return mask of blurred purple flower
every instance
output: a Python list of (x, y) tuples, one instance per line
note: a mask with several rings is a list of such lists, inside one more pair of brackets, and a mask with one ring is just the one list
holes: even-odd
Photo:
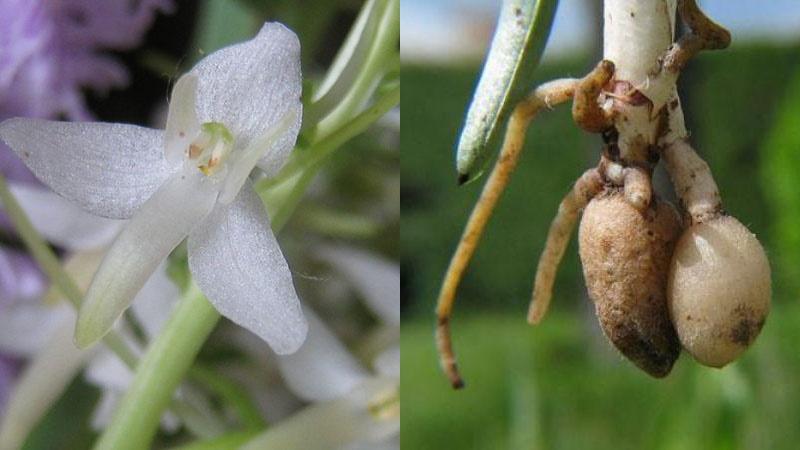
[[(16, 116), (54, 118), (60, 115), (72, 120), (90, 120), (92, 117), (86, 106), (81, 89), (88, 88), (100, 92), (128, 84), (128, 75), (124, 66), (103, 51), (108, 50), (126, 50), (135, 47), (151, 24), (157, 11), (170, 11), (174, 5), (170, 0), (0, 0), (0, 74), (0, 120)], [(0, 170), (12, 180), (34, 181), (33, 177), (7, 148), (0, 142)]]
[(12, 384), (17, 372), (18, 366), (17, 361), (11, 358), (0, 355), (0, 417), (2, 417)]
[(33, 259), (27, 254), (14, 250), (0, 248), (0, 314), (2, 314), (5, 308), (17, 303), (37, 299), (42, 295), (46, 285), (46, 279)]

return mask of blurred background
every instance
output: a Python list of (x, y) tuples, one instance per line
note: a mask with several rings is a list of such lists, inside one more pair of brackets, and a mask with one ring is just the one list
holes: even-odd
[[(157, 0), (128, 1), (82, 0), (54, 1), (0, 0), (0, 121), (15, 116), (131, 123), (163, 128), (168, 95), (177, 76), (186, 71), (204, 55), (224, 46), (253, 38), (265, 21), (281, 21), (294, 31), (301, 39), (303, 76), (308, 88), (322, 79), (365, 1), (359, 0), (308, 0), (293, 2), (269, 0)], [(293, 271), (295, 285), (305, 306), (313, 309), (352, 355), (369, 366), (377, 354), (398, 341), (399, 203), (399, 111), (397, 107), (328, 158), (278, 239)], [(308, 404), (283, 384), (273, 355), (263, 343), (225, 321), (207, 342), (196, 364), (213, 369), (215, 377), (242, 391), (271, 425)], [(26, 449), (88, 449), (98, 430), (89, 423), (103, 391), (80, 375), (27, 440)], [(0, 316), (23, 304), (39, 304), (49, 285), (2, 212), (0, 212)], [(10, 353), (0, 348), (0, 419), (7, 397), (31, 356)], [(0, 169), (10, 182), (42, 187), (9, 149), (0, 143)], [(155, 449), (186, 443), (189, 434), (184, 427), (159, 433)], [(223, 404), (213, 403), (208, 410), (231, 419)], [(54, 248), (66, 261), (70, 251), (53, 243)], [(388, 324), (374, 311), (383, 307)], [(186, 258), (179, 248), (173, 258)]]
[[(765, 245), (773, 270), (773, 309), (758, 340), (741, 358), (721, 371), (702, 367), (684, 353), (667, 379), (653, 380), (621, 357), (603, 337), (586, 293), (574, 238), (559, 271), (550, 313), (539, 327), (530, 327), (525, 320), (536, 264), (560, 200), (583, 170), (596, 164), (601, 139), (575, 128), (567, 106), (539, 116), (529, 131), (524, 156), (485, 233), (460, 288), (452, 326), (455, 350), (468, 387), (453, 392), (439, 368), (433, 337), (435, 302), (445, 269), (486, 177), (459, 189), (454, 164), (455, 145), (499, 11), (499, 2), (492, 0), (403, 0), (401, 8), (404, 103), (404, 131), (401, 138), (401, 193), (402, 349), (403, 446), (415, 449), (643, 449), (795, 449), (800, 438), (800, 355), (796, 343), (800, 337), (800, 84), (800, 4), (792, 0), (766, 2), (711, 0), (699, 2), (709, 16), (733, 32), (733, 45), (725, 51), (700, 53), (678, 81), (687, 122), (695, 147), (709, 163), (721, 191), (726, 209), (750, 228)], [(602, 55), (601, 1), (562, 0), (538, 76), (539, 81), (584, 75)]]

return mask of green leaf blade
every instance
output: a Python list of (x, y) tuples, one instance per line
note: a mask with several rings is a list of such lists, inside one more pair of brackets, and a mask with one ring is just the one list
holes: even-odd
[(557, 7), (558, 0), (504, 0), (495, 34), (462, 131), (457, 148), (456, 164), (460, 182), (472, 181), (482, 173), (491, 151), (497, 145), (502, 127), (515, 105), (532, 89), (535, 70), (538, 65), (550, 32)]

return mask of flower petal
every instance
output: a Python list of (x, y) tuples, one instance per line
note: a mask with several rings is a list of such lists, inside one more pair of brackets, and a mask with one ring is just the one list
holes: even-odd
[(235, 201), (228, 205), (219, 204), (203, 223), (190, 236), (188, 241), (189, 267), (199, 287), (221, 314), (261, 337), (279, 354), (294, 353), (304, 341), (308, 326), (304, 318), (293, 284), (288, 265), (269, 226), (269, 220), (260, 200), (248, 182), (240, 192)]
[(156, 336), (170, 317), (173, 309), (177, 303), (180, 293), (178, 288), (169, 277), (166, 271), (166, 264), (161, 264), (143, 287), (132, 303), (132, 311), (148, 340)]
[(47, 280), (36, 262), (29, 254), (13, 249), (0, 246), (0, 309), (18, 302), (34, 301), (40, 297), (46, 288)]
[(14, 150), (37, 177), (59, 194), (94, 214), (109, 218), (128, 219), (178, 167), (167, 162), (164, 156), (161, 131), (131, 125), (89, 122), (76, 123), (24, 118), (14, 118), (0, 123), (0, 137)]
[(88, 213), (77, 206), (45, 188), (34, 186), (24, 183), (11, 183), (10, 189), (30, 219), (34, 227), (49, 241), (68, 250), (82, 250), (96, 248), (109, 244), (119, 232), (123, 225), (122, 221), (102, 218)]
[(197, 171), (188, 171), (175, 174), (146, 202), (128, 223), (110, 249), (94, 277), (79, 313), (75, 338), (79, 346), (86, 346), (101, 338), (128, 306), (158, 266), (167, 256), (213, 208), (218, 192), (211, 180)]
[(277, 448), (313, 450), (334, 449), (359, 442), (379, 443), (391, 439), (399, 433), (400, 426), (399, 405), (390, 405), (391, 411), (380, 411), (381, 400), (396, 394), (396, 384), (390, 380), (372, 378), (343, 398), (324, 402), (314, 403), (263, 432), (241, 447), (241, 450), (256, 450)]
[(232, 161), (230, 170), (225, 179), (220, 195), (219, 201), (226, 204), (234, 200), (247, 180), (249, 175), (265, 151), (269, 154), (273, 154), (281, 144), (280, 139), (297, 121), (298, 110), (292, 109), (262, 135), (252, 140), (248, 146), (238, 152), (236, 159)]
[(400, 380), (401, 366), (401, 360), (400, 345), (396, 344), (383, 351), (373, 362), (373, 365), (377, 373), (384, 376)]
[(185, 152), (198, 132), (200, 125), (197, 118), (196, 109), (196, 95), (198, 79), (195, 74), (188, 73), (179, 78), (173, 89), (166, 122), (166, 129), (164, 135), (164, 146), (166, 159), (173, 163), (179, 163), (183, 161)]
[(24, 357), (33, 355), (40, 351), (52, 338), (54, 332), (65, 323), (71, 323), (74, 318), (74, 313), (70, 307), (65, 304), (53, 306), (48, 306), (31, 301), (16, 304), (3, 310), (0, 316), (0, 353)]
[(321, 246), (318, 251), (318, 255), (324, 260), (330, 264), (332, 268), (348, 278), (361, 295), (369, 308), (386, 323), (400, 326), (400, 269), (398, 265), (378, 255), (354, 248), (342, 246)]
[[(102, 348), (88, 364), (84, 372), (84, 377), (87, 382), (105, 391), (109, 391), (124, 392), (133, 380), (133, 372), (113, 353), (109, 349)], [(138, 343), (132, 339), (126, 339), (127, 345), (132, 348), (137, 355), (141, 355), (141, 349)]]
[(288, 387), (297, 395), (305, 400), (312, 401), (321, 401), (333, 399), (346, 394), (364, 381), (368, 375), (366, 371), (348, 351), (338, 339), (309, 308), (303, 308), (309, 324), (308, 338), (296, 353), (278, 357), (278, 366)]
[(261, 136), (292, 109), (297, 109), (298, 113), (293, 124), (278, 140), (272, 151), (261, 159), (258, 165), (270, 175), (274, 175), (284, 163), (294, 145), (300, 128), (302, 107), (300, 99), (301, 95), (300, 48), (297, 36), (289, 29), (279, 23), (266, 23), (254, 39), (216, 51), (199, 62), (192, 70), (199, 78), (197, 98), (197, 113), (200, 122), (219, 122), (225, 125), (237, 139), (236, 148), (246, 148), (253, 139)]

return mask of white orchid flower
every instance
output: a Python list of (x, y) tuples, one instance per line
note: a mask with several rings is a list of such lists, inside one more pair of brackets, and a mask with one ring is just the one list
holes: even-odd
[(165, 130), (156, 130), (132, 125), (101, 123), (73, 123), (17, 118), (0, 123), (0, 136), (22, 159), (38, 178), (62, 196), (99, 216), (118, 219), (131, 218), (108, 252), (88, 291), (77, 322), (75, 339), (83, 347), (103, 337), (163, 259), (188, 235), (189, 266), (197, 284), (220, 313), (260, 336), (279, 354), (293, 353), (303, 342), (307, 328), (287, 264), (270, 229), (265, 209), (247, 179), (256, 164), (269, 176), (276, 174), (287, 158), (297, 138), (302, 115), (299, 43), (295, 34), (280, 24), (267, 23), (254, 39), (211, 53), (177, 81), (174, 87)]
[[(393, 448), (400, 429), (400, 417), (398, 392), (400, 375), (399, 366), (399, 347), (393, 347), (379, 356), (374, 372), (365, 369), (311, 309), (305, 310), (310, 326), (308, 339), (295, 354), (278, 357), (278, 367), (287, 385), (296, 395), (312, 404), (286, 420), (277, 423), (241, 449), (246, 450), (265, 448), (343, 449), (356, 448)], [(307, 433), (309, 429), (317, 430), (312, 436)]]

